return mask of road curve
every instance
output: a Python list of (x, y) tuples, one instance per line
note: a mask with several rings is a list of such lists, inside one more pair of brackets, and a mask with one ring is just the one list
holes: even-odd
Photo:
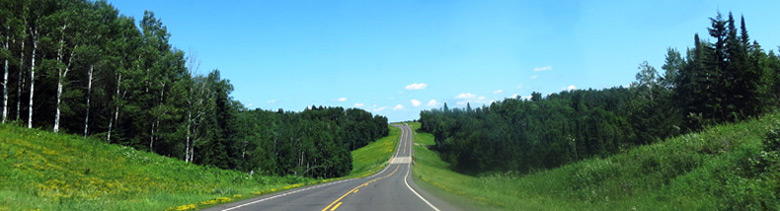
[(402, 130), (398, 147), (395, 154), (388, 165), (381, 171), (368, 177), (338, 181), (294, 189), (213, 207), (206, 210), (298, 210), (321, 210), (325, 211), (346, 210), (440, 210), (462, 210), (432, 195), (419, 187), (412, 181), (411, 172), (413, 145), (412, 130), (405, 124), (392, 125)]

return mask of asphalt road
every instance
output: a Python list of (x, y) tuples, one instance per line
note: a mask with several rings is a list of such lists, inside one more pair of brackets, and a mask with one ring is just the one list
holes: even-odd
[(412, 130), (406, 125), (392, 125), (402, 130), (398, 147), (394, 156), (385, 169), (373, 175), (363, 178), (344, 180), (284, 191), (277, 193), (213, 207), (207, 210), (341, 210), (402, 210), (406, 211), (419, 210), (462, 210), (432, 195), (428, 192), (420, 188), (411, 179), (411, 158), (413, 151)]

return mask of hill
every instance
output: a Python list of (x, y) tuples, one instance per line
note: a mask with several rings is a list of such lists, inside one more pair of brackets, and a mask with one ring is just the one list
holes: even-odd
[[(778, 161), (780, 113), (771, 113), (760, 118), (736, 123), (715, 126), (698, 133), (692, 133), (669, 139), (654, 144), (642, 146), (607, 157), (588, 159), (556, 168), (523, 175), (507, 173), (478, 177), (457, 173), (433, 151), (428, 148), (434, 144), (433, 135), (417, 131), (414, 137), (416, 144), (414, 176), (418, 183), (444, 196), (457, 198), (490, 208), (543, 210), (625, 210), (629, 209), (644, 210), (727, 210), (741, 209), (775, 210), (780, 208), (780, 174)], [(413, 128), (419, 128), (419, 124), (413, 124)]]
[[(309, 178), (289, 176), (282, 177), (254, 175), (243, 172), (195, 165), (176, 159), (92, 139), (85, 139), (78, 136), (58, 134), (8, 125), (0, 123), (0, 182), (0, 210), (23, 210), (30, 209), (53, 210), (152, 210), (201, 208), (215, 204), (306, 185), (329, 181)], [(351, 156), (373, 159), (356, 160), (353, 164), (355, 169), (350, 176), (370, 174), (384, 164), (378, 156), (385, 156), (385, 162), (392, 152), (378, 153), (379, 149), (386, 149), (385, 145), (396, 146), (398, 130), (391, 128), (391, 135), (354, 151)]]

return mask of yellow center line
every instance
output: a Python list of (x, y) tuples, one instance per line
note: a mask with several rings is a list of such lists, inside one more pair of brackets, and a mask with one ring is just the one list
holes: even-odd
[(335, 210), (342, 204), (341, 200), (347, 196), (352, 193), (357, 193), (360, 187), (365, 187), (371, 183), (384, 179), (393, 175), (399, 169), (400, 165), (398, 165), (391, 173), (382, 177), (373, 179), (358, 186), (349, 191), (334, 201), (322, 210), (322, 211), (326, 211), (330, 208), (331, 211)]
[(339, 203), (334, 206), (334, 207), (329, 210), (333, 211), (336, 210), (341, 204), (342, 206), (342, 202), (339, 202)]

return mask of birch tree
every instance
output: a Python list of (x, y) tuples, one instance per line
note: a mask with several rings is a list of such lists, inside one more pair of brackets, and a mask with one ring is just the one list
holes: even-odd
[(31, 38), (33, 45), (31, 56), (31, 62), (29, 84), (30, 82), (29, 89), (29, 97), (28, 112), (28, 116), (27, 127), (32, 129), (33, 122), (33, 118), (32, 120), (33, 114), (34, 95), (35, 75), (36, 59), (36, 55), (38, 48), (38, 28), (32, 25), (29, 29), (30, 38)]
[(3, 44), (3, 48), (0, 52), (0, 56), (3, 60), (3, 66), (4, 68), (2, 85), (3, 89), (2, 115), (2, 123), (6, 122), (8, 110), (7, 106), (8, 102), (8, 82), (9, 70), (10, 48), (9, 44), (10, 42), (10, 35), (11, 31), (10, 22), (10, 17), (3, 14), (5, 21), (5, 29), (3, 32), (4, 36)]
[(85, 19), (81, 23), (83, 35), (80, 36), (86, 44), (76, 50), (82, 62), (81, 68), (86, 69), (86, 87), (84, 120), (83, 129), (83, 136), (86, 137), (89, 135), (89, 128), (91, 113), (93, 89), (93, 83), (97, 71), (107, 66), (104, 61), (114, 58), (114, 55), (104, 55), (104, 49), (110, 46), (107, 40), (116, 37), (123, 39), (117, 34), (113, 34), (109, 35), (110, 26), (115, 24), (116, 19), (116, 11), (104, 2), (96, 2), (94, 5), (90, 5), (84, 9), (81, 16)]
[(100, 55), (102, 51), (97, 46), (91, 45), (86, 45), (81, 47), (76, 50), (81, 57), (84, 68), (86, 68), (86, 79), (87, 83), (85, 99), (85, 108), (83, 130), (83, 136), (87, 137), (89, 133), (89, 123), (90, 115), (92, 90), (95, 73), (96, 66), (100, 66)]
[(202, 115), (200, 111), (202, 110), (203, 94), (201, 90), (205, 88), (198, 84), (195, 79), (199, 74), (199, 70), (201, 62), (198, 58), (196, 53), (191, 51), (187, 59), (187, 69), (191, 80), (189, 84), (187, 95), (187, 106), (188, 104), (186, 121), (185, 154), (185, 162), (192, 162), (192, 158), (194, 154), (193, 148), (195, 144), (191, 142), (194, 131), (193, 130), (193, 125), (196, 125)]
[(26, 28), (29, 40), (32, 45), (30, 56), (30, 68), (28, 81), (29, 85), (28, 114), (27, 128), (33, 128), (34, 100), (36, 76), (36, 68), (38, 64), (37, 62), (41, 38), (47, 35), (46, 31), (41, 30), (46, 28), (44, 26), (48, 19), (52, 19), (56, 17), (51, 17), (52, 13), (58, 11), (58, 3), (50, 0), (40, 0), (42, 1), (26, 2), (23, 6), (27, 12), (23, 13), (28, 17), (25, 23), (27, 26)]
[(16, 112), (16, 119), (18, 122), (21, 118), (21, 114), (22, 90), (25, 83), (24, 78), (24, 74), (25, 70), (24, 66), (25, 62), (25, 45), (27, 37), (26, 29), (27, 21), (26, 16), (27, 6), (21, 6), (20, 13), (19, 28), (23, 28), (18, 33), (18, 38), (20, 46), (19, 55), (18, 73), (17, 82), (17, 89)]
[(114, 23), (118, 32), (117, 36), (123, 38), (112, 40), (110, 44), (112, 49), (109, 52), (118, 57), (118, 65), (117, 69), (113, 71), (115, 80), (114, 95), (110, 97), (111, 101), (109, 105), (113, 107), (107, 127), (107, 131), (106, 140), (111, 144), (112, 137), (120, 119), (120, 111), (126, 103), (126, 97), (128, 93), (128, 87), (131, 87), (128, 80), (124, 80), (123, 76), (133, 73), (131, 71), (138, 69), (139, 61), (141, 57), (137, 52), (137, 44), (141, 42), (140, 34), (135, 25), (132, 18), (120, 17)]
[(23, 2), (17, 1), (3, 0), (5, 1), (0, 1), (0, 7), (8, 9), (0, 10), (0, 31), (2, 31), (2, 49), (0, 49), (0, 58), (3, 62), (3, 74), (2, 85), (3, 89), (2, 112), (2, 124), (7, 121), (9, 113), (9, 88), (10, 90), (9, 82), (10, 84), (9, 77), (11, 69), (11, 60), (14, 59), (12, 47), (18, 43), (24, 43), (23, 36), (18, 32), (26, 26), (19, 24), (20, 17), (24, 14), (25, 9), (21, 8)]
[(71, 50), (70, 54), (66, 63), (64, 59), (66, 48), (66, 42), (65, 38), (69, 31), (66, 31), (71, 23), (71, 11), (67, 10), (63, 10), (59, 15), (58, 19), (61, 25), (59, 28), (59, 38), (57, 54), (57, 59), (60, 63), (57, 68), (57, 80), (56, 103), (56, 110), (54, 119), (53, 132), (58, 133), (59, 129), (60, 122), (61, 110), (60, 106), (62, 101), (62, 95), (64, 87), (64, 83), (67, 83), (67, 76), (70, 71), (71, 66), (73, 59), (75, 56), (75, 51)]

